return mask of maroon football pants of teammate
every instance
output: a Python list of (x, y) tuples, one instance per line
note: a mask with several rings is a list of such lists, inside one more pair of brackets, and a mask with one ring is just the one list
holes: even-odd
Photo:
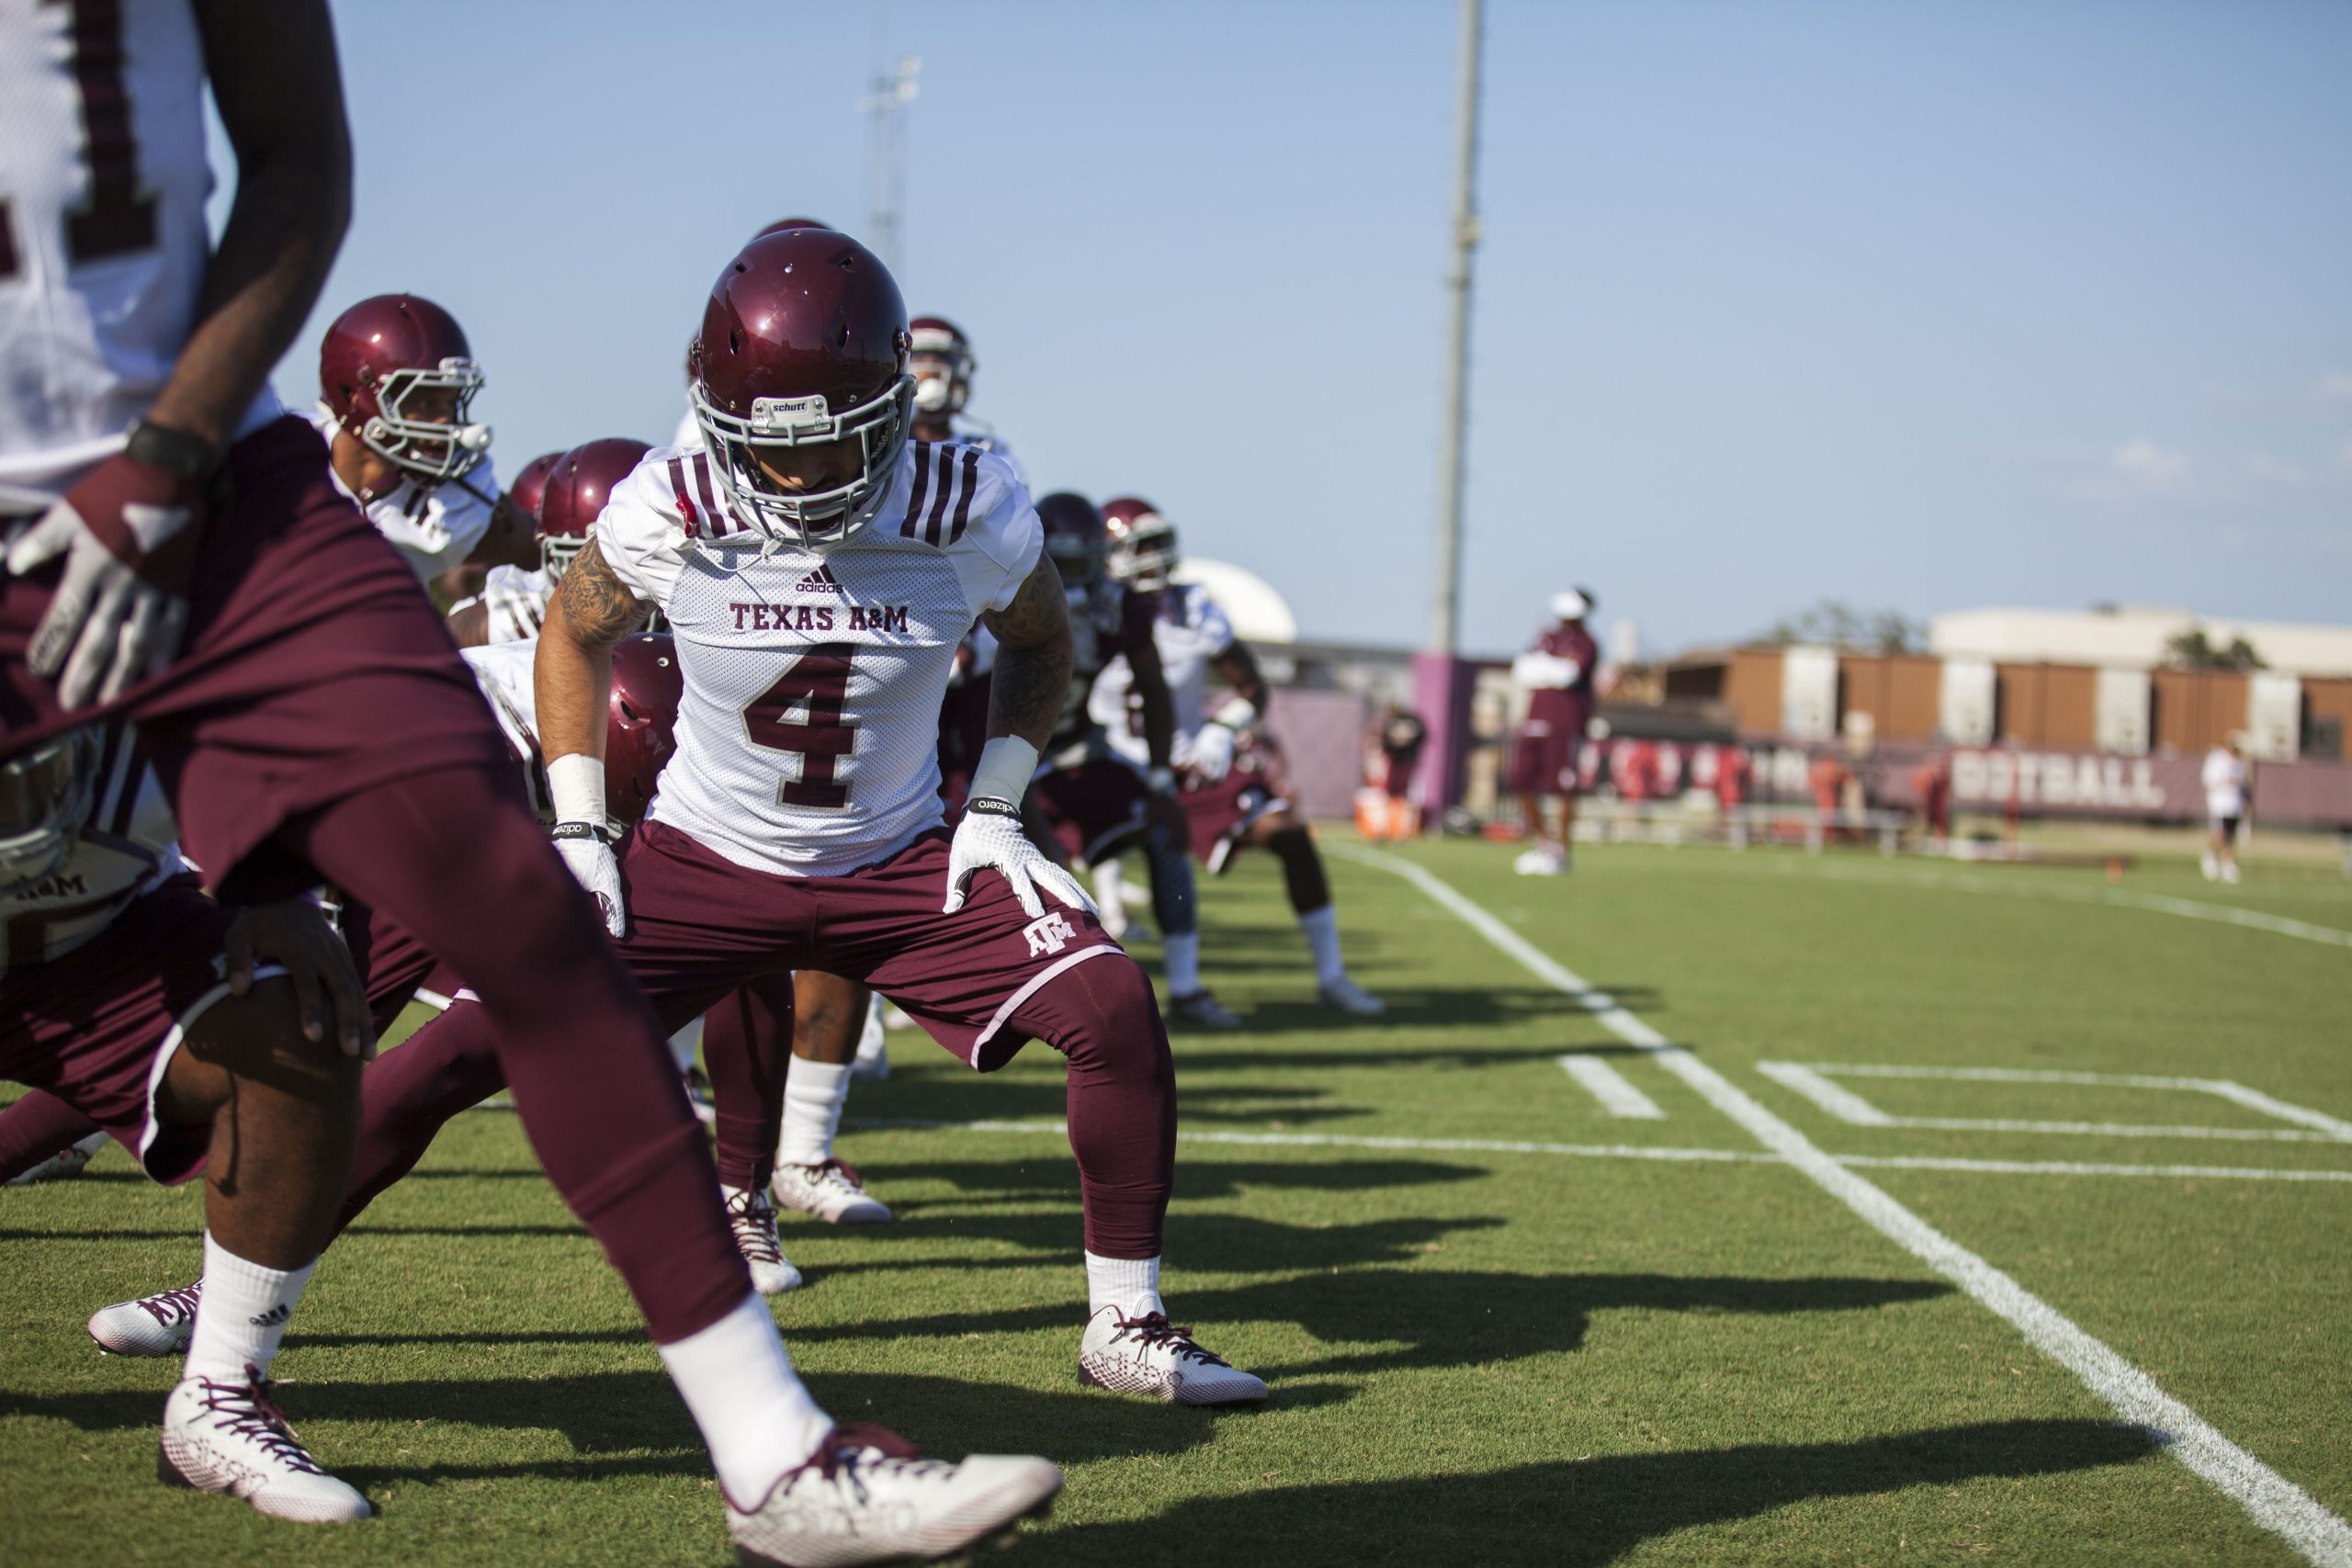
[(716, 1321), (751, 1294), (750, 1280), (717, 1197), (715, 1169), (648, 1006), (605, 941), (593, 903), (564, 869), (529, 810), (504, 743), (466, 666), (409, 569), (329, 479), (322, 443), (305, 423), (288, 417), (236, 444), (228, 465), (229, 509), (213, 519), (193, 582), (183, 657), (110, 709), (62, 713), (52, 685), (29, 672), (24, 650), (57, 582), (55, 569), (0, 584), (0, 753), (115, 710), (134, 718), (175, 807), (187, 852), (226, 900), (254, 903), (328, 880), (384, 912), (455, 966), (477, 994), (528, 1137), (554, 1183), (627, 1280), (657, 1341), (677, 1340)]
[[(634, 831), (621, 861), (629, 897), (629, 931), (620, 953), (669, 1027), (700, 1016), (735, 987), (784, 969), (808, 967), (852, 978), (889, 995), (950, 1051), (982, 1071), (1001, 1066), (1031, 1038), (1044, 1039), (1068, 1057), (1067, 1124), (1081, 1178), (1086, 1249), (1104, 1258), (1159, 1257), (1172, 1172), (1176, 1104), (1172, 1055), (1147, 978), (1091, 917), (1049, 903), (1044, 918), (1031, 919), (1001, 876), (982, 873), (962, 910), (942, 914), (948, 855), (944, 832), (926, 836), (879, 863), (834, 877), (784, 877), (732, 864), (664, 824), (647, 822)], [(418, 1072), (481, 1072), (492, 1033), (479, 1010), (461, 1004), (422, 1030), (369, 1077), (415, 1051)], [(458, 1080), (447, 1093), (471, 1092), (479, 1078)]]

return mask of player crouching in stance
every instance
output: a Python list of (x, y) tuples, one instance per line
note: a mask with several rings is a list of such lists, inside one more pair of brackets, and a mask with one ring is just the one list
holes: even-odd
[(267, 1371), (332, 1229), (334, 1204), (350, 1165), (368, 1014), (346, 952), (308, 897), (232, 910), (207, 897), (179, 857), (170, 807), (122, 723), (72, 729), (0, 766), (0, 1076), (49, 1092), (128, 1147), (150, 1177), (170, 1185), (207, 1173), (205, 1259), (214, 1298), (188, 1340), (183, 1378), (166, 1400), (157, 1472), (166, 1483), (234, 1495), (273, 1517), (314, 1522), (367, 1518), (368, 1502), (305, 1452), (271, 1401)]
[[(620, 953), (672, 1028), (750, 977), (780, 967), (820, 969), (885, 992), (970, 1066), (989, 1071), (1039, 1037), (1069, 1058), (1068, 1125), (1081, 1179), (1091, 1313), (1079, 1359), (1086, 1382), (1191, 1404), (1262, 1399), (1266, 1388), (1170, 1327), (1157, 1286), (1177, 1119), (1172, 1060), (1148, 980), (1101, 928), (1082, 890), (1022, 836), (1019, 804), (1068, 691), (1072, 655), (1064, 597), (1027, 497), (1001, 460), (968, 446), (907, 440), (912, 400), (907, 319), (898, 288), (876, 257), (841, 233), (800, 229), (753, 241), (714, 284), (693, 355), (693, 398), (706, 447), (655, 450), (616, 492), (558, 592), (537, 652), (537, 692), (560, 848), (583, 884), (625, 920)], [(602, 834), (602, 707), (612, 648), (657, 607), (671, 625), (684, 678), (677, 744), (650, 810), (618, 854)], [(959, 641), (982, 618), (999, 641), (987, 741), (959, 827), (948, 834), (938, 791), (936, 719)], [(456, 1011), (431, 1029), (483, 1027)]]
[[(1175, 759), (1186, 784), (1180, 799), (1188, 824), (1192, 849), (1214, 876), (1225, 873), (1239, 848), (1263, 846), (1282, 863), (1289, 899), (1312, 955), (1320, 1005), (1359, 1017), (1383, 1014), (1386, 1005), (1354, 981), (1346, 972), (1329, 884), (1309, 829), (1238, 746), (1266, 712), (1267, 690), (1247, 645), (1238, 640), (1226, 614), (1200, 585), (1172, 581), (1181, 560), (1175, 529), (1148, 501), (1125, 496), (1102, 508), (1111, 537), (1110, 570), (1114, 578), (1154, 604), (1153, 636), (1174, 709)], [(1139, 765), (1148, 759), (1138, 722), (1140, 703), (1130, 662), (1123, 656), (1109, 664), (1093, 690), (1092, 711), (1116, 746)], [(1235, 694), (1212, 715), (1204, 709), (1212, 672)]]

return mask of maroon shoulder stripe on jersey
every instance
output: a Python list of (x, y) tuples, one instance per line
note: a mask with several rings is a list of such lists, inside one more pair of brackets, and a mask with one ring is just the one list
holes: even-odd
[(934, 500), (924, 525), (923, 536), (926, 543), (937, 547), (943, 543), (942, 529), (956, 487), (956, 450), (951, 445), (942, 444), (939, 449), (939, 471)]
[(684, 471), (684, 459), (683, 456), (674, 456), (667, 461), (674, 498), (681, 511), (682, 520), (690, 537), (700, 535), (700, 520), (687, 486)]
[(725, 522), (729, 516), (718, 496), (712, 479), (709, 455), (706, 452), (697, 452), (689, 459), (707, 518), (708, 536), (715, 539), (726, 531)]
[(932, 442), (917, 440), (914, 444), (914, 479), (909, 506), (900, 530), (902, 536), (912, 538), (922, 514), (927, 493)]
[(955, 508), (948, 541), (953, 543), (960, 539), (968, 526), (970, 508), (977, 487), (977, 470), (981, 453), (978, 447), (967, 448), (962, 467), (962, 489)]

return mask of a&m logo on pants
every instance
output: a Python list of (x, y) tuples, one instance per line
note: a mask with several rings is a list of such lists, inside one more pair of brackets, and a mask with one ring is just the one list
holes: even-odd
[(1042, 917), (1030, 922), (1023, 930), (1031, 956), (1041, 956), (1059, 953), (1076, 934), (1074, 929), (1059, 911), (1050, 911)]

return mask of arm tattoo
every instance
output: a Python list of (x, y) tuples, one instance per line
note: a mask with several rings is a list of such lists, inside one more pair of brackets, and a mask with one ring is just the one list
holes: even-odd
[(597, 542), (592, 539), (566, 570), (557, 589), (566, 620), (577, 641), (587, 647), (609, 647), (641, 627), (650, 616), (650, 608), (621, 583), (603, 558)]
[(1072, 676), (1073, 656), (1064, 592), (1051, 559), (1044, 557), (1006, 609), (988, 615), (988, 624), (1001, 644), (991, 682), (988, 732), (990, 737), (1012, 734), (1042, 748), (1067, 700)]

